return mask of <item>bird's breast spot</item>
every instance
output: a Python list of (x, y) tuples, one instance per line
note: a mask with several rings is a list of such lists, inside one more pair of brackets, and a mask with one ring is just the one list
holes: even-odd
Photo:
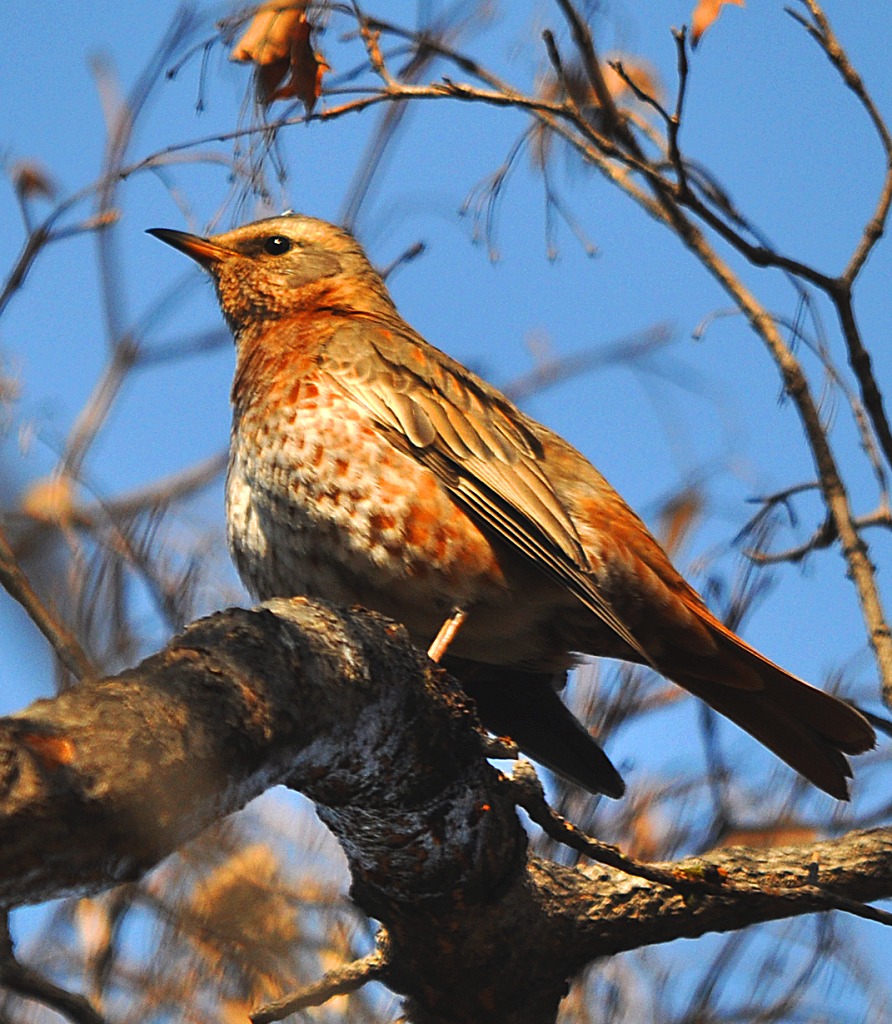
[(387, 533), (391, 533), (396, 529), (397, 523), (393, 515), (385, 513), (372, 513), (369, 517), (369, 526), (373, 541), (382, 535)]
[(404, 539), (407, 546), (418, 549), (425, 550), (431, 547), (437, 533), (439, 533), (440, 550), (436, 552), (431, 552), (432, 557), (442, 559), (444, 546), (443, 535), (445, 531), (441, 524), (438, 516), (423, 504), (416, 504), (406, 509), (403, 527)]

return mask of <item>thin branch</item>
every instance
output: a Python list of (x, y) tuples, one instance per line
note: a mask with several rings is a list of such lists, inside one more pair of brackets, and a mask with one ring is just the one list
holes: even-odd
[(369, 21), (361, 10), (358, 3), (353, 0), (353, 6), (361, 37), (365, 46), (370, 67), (374, 73), (380, 77), (386, 88), (391, 88), (399, 84), (390, 73), (380, 48), (379, 42), (380, 36), (380, 29), (369, 28)]
[(582, 59), (582, 65), (598, 103), (605, 123), (607, 136), (619, 133), (626, 144), (631, 143), (633, 152), (638, 148), (627, 128), (604, 78), (591, 31), (570, 0), (556, 0), (570, 27), (574, 41)]
[[(883, 234), (892, 204), (892, 136), (861, 78), (853, 66), (821, 7), (815, 0), (800, 0), (812, 16), (812, 22), (793, 9), (787, 8), (787, 12), (801, 25), (816, 42), (863, 107), (877, 132), (883, 148), (886, 165), (884, 180), (874, 211), (843, 273), (834, 281), (829, 281), (824, 288), (836, 306), (852, 369), (859, 383), (864, 404), (870, 417), (887, 461), (892, 465), (892, 429), (887, 418), (881, 393), (872, 368), (870, 356), (862, 341), (857, 325), (852, 302), (852, 288), (871, 251)], [(892, 683), (888, 691), (892, 698)]]
[(840, 74), (845, 84), (855, 95), (867, 113), (880, 139), (886, 159), (887, 168), (883, 186), (873, 215), (866, 225), (860, 241), (841, 277), (841, 282), (851, 287), (874, 246), (882, 235), (892, 202), (892, 136), (861, 78), (852, 64), (820, 5), (814, 0), (799, 0), (809, 11), (814, 21), (810, 22), (795, 10), (786, 7), (787, 12), (801, 25), (816, 42)]
[(37, 1001), (50, 1008), (74, 1024), (105, 1024), (105, 1019), (84, 996), (64, 989), (37, 972), (19, 963), (15, 957), (8, 924), (8, 915), (4, 913), (0, 935), (0, 983), (13, 993), (25, 999)]
[(352, 993), (372, 981), (386, 981), (388, 965), (385, 933), (378, 933), (378, 948), (367, 956), (328, 972), (318, 981), (280, 999), (261, 1006), (250, 1014), (251, 1024), (271, 1024), (301, 1010), (322, 1005), (333, 997)]
[[(797, 495), (813, 491), (820, 491), (820, 481), (814, 480), (791, 485), (780, 490), (767, 495), (758, 495), (748, 499), (751, 503), (764, 505), (765, 509), (761, 510), (757, 515), (761, 517), (765, 511), (778, 504), (782, 504), (790, 508), (791, 504), (789, 499)], [(791, 512), (791, 519), (794, 518)]]
[(669, 156), (676, 173), (681, 189), (687, 189), (686, 170), (680, 151), (679, 136), (681, 128), (689, 74), (686, 39), (687, 35), (686, 26), (679, 30), (673, 29), (672, 33), (676, 45), (677, 63), (677, 88), (675, 109), (667, 125), (667, 136)]
[(111, 409), (129, 372), (137, 361), (139, 349), (138, 341), (122, 337), (113, 348), (111, 358), (71, 428), (64, 453), (58, 471), (75, 480), (80, 476), (84, 461)]
[(379, 270), (380, 275), (384, 280), (388, 280), (396, 271), (413, 261), (425, 253), (426, 249), (426, 244), (422, 241), (418, 240), (409, 246), (388, 264)]
[(136, 355), (136, 361), (139, 368), (160, 365), (215, 351), (232, 344), (232, 334), (224, 327), (206, 330), (196, 334), (170, 342), (161, 342), (148, 346), (141, 346)]
[(29, 270), (40, 252), (52, 239), (52, 234), (45, 225), (33, 229), (25, 241), (23, 249), (8, 276), (0, 294), (0, 314), (1, 316), (12, 296), (23, 284)]
[[(797, 546), (778, 552), (766, 552), (750, 548), (743, 551), (747, 558), (760, 565), (769, 565), (783, 563), (799, 563), (809, 554), (817, 550), (827, 548), (837, 541), (838, 537), (832, 520), (828, 517), (808, 540)], [(889, 509), (881, 508), (872, 513), (854, 518), (855, 528), (859, 531), (874, 527), (892, 528), (892, 514)]]
[(823, 497), (838, 534), (843, 555), (858, 595), (870, 642), (874, 650), (884, 689), (892, 694), (892, 639), (866, 545), (858, 532), (846, 489), (832, 448), (802, 366), (782, 337), (775, 320), (706, 240), (701, 231), (680, 216), (672, 225), (683, 243), (718, 281), (745, 315), (755, 333), (763, 340), (779, 371), (786, 391), (795, 405), (818, 473)]
[(819, 358), (826, 372), (835, 385), (842, 391), (849, 405), (859, 436), (861, 446), (872, 467), (880, 493), (880, 502), (882, 507), (889, 505), (887, 474), (881, 453), (877, 447), (878, 441), (876, 434), (874, 418), (870, 415), (859, 397), (849, 385), (834, 362), (826, 344), (810, 337), (804, 332), (799, 324), (786, 318), (777, 316), (778, 321), (783, 323), (796, 337), (801, 339)]
[(68, 210), (94, 191), (96, 186), (90, 187), (74, 194), (58, 205), (48, 217), (30, 233), (0, 292), (0, 316), (13, 296), (23, 285), (32, 265), (43, 250), (50, 244), (70, 238), (78, 234), (93, 232), (107, 226), (115, 216), (113, 213), (91, 216), (79, 223), (61, 228), (53, 228), (54, 223), (65, 214)]
[(83, 511), (90, 519), (100, 507), (106, 514), (114, 515), (131, 514), (174, 503), (191, 496), (214, 482), (225, 470), (228, 459), (228, 452), (222, 451), (194, 465), (127, 493), (103, 502), (97, 507), (85, 506)]
[(82, 648), (74, 634), (49, 611), (34, 590), (19, 565), (4, 532), (0, 528), (0, 582), (10, 595), (21, 604), (37, 627), (51, 645), (60, 661), (76, 679), (81, 680), (95, 676), (94, 666)]
[(756, 267), (780, 269), (808, 281), (829, 294), (834, 286), (834, 279), (828, 275), (803, 262), (784, 255), (764, 245), (751, 243), (714, 211), (691, 189), (686, 179), (685, 185), (679, 187), (678, 202), (692, 212)]
[(632, 364), (664, 348), (673, 341), (674, 335), (670, 325), (663, 323), (610, 343), (593, 345), (580, 352), (559, 358), (545, 358), (538, 362), (533, 369), (520, 375), (501, 388), (514, 402), (521, 402), (533, 395), (561, 382), (606, 366)]
[(562, 60), (554, 35), (551, 30), (547, 29), (543, 31), (542, 36), (550, 63), (554, 71), (557, 80), (562, 89), (564, 96), (571, 96)]
[(668, 870), (639, 862), (625, 855), (618, 847), (601, 842), (588, 835), (575, 825), (552, 809), (547, 803), (541, 783), (531, 763), (520, 759), (513, 767), (511, 779), (516, 802), (551, 839), (583, 855), (590, 860), (613, 868), (631, 876), (643, 879), (682, 892), (703, 889), (703, 878), (699, 876), (686, 877), (684, 873)]
[(870, 355), (863, 343), (855, 316), (850, 287), (841, 280), (831, 293), (838, 315), (848, 354), (850, 365), (859, 385), (863, 402), (872, 423), (887, 462), (892, 466), (892, 431), (885, 409), (883, 397), (876, 380)]
[(672, 120), (667, 111), (654, 95), (644, 90), (625, 69), (624, 63), (620, 60), (608, 61), (610, 67), (614, 70), (637, 99), (644, 105), (653, 108), (668, 125)]

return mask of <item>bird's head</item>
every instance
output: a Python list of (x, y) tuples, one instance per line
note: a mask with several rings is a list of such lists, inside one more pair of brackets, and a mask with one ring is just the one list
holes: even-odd
[(212, 275), (224, 315), (237, 338), (253, 326), (322, 305), (351, 311), (372, 312), (394, 309), (383, 282), (354, 238), (347, 232), (321, 220), (300, 215), (284, 215), (248, 224), (226, 233), (205, 237), (169, 229), (149, 229), (149, 233), (187, 254)]

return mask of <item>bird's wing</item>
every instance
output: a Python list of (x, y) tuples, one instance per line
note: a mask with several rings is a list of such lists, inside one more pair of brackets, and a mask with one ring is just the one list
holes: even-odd
[(320, 371), (330, 368), (333, 384), (341, 387), (372, 416), (394, 445), (429, 467), (462, 504), (550, 576), (564, 585), (648, 664), (650, 658), (599, 589), (573, 522), (544, 471), (542, 444), (506, 398), (418, 336), (402, 322), (351, 318), (333, 333), (326, 347)]

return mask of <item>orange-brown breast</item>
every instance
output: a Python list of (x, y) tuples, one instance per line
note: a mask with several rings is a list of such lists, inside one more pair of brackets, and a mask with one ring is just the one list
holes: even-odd
[(387, 612), (407, 625), (420, 642), (431, 639), (452, 607), (507, 599), (499, 557), (484, 532), (458, 507), (432, 471), (392, 445), (369, 416), (333, 379), (324, 357), (330, 318), (309, 313), (267, 326), (262, 336), (241, 338), (233, 391), (234, 421), (227, 486), (228, 537), (239, 572), (250, 591), (259, 598), (307, 593), (345, 604), (358, 603)]

